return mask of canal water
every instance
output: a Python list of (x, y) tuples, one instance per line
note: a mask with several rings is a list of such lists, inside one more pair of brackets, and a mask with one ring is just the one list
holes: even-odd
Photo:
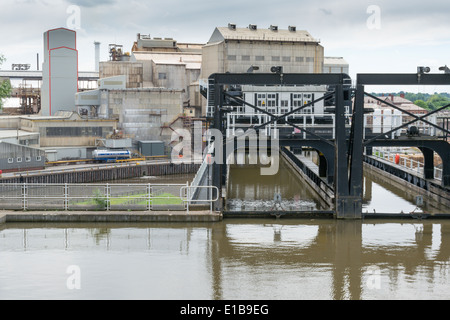
[[(450, 299), (450, 220), (386, 220), (338, 221), (330, 219), (227, 219), (214, 223), (70, 224), (47, 224), (7, 223), (0, 226), (0, 300), (15, 299), (183, 299), (230, 300), (239, 299), (261, 300), (342, 299)], [(258, 204), (270, 209), (276, 193), (281, 195), (281, 205), (321, 208), (321, 203), (285, 165), (281, 164), (279, 174), (259, 179), (256, 187), (252, 181), (257, 173), (258, 168), (237, 168), (230, 181), (229, 198), (246, 201), (230, 203), (243, 209)], [(380, 212), (410, 212), (417, 209), (412, 197), (406, 192), (386, 186), (375, 177), (365, 175), (364, 210)], [(146, 177), (130, 180), (129, 183), (184, 183), (192, 179), (192, 175), (171, 177)]]
[(7, 224), (0, 232), (0, 300), (19, 299), (154, 299), (182, 300), (186, 299), (227, 300), (241, 299), (262, 300), (402, 299), (450, 299), (450, 220), (369, 221), (234, 219), (220, 222), (199, 224), (161, 223), (128, 225), (124, 224)]
[[(329, 210), (328, 206), (307, 184), (305, 180), (300, 177), (284, 159), (280, 158), (279, 169), (275, 175), (261, 175), (259, 166), (253, 165), (234, 165), (230, 167), (230, 174), (227, 192), (227, 209), (231, 211), (240, 211), (289, 210), (293, 211), (324, 210)], [(363, 212), (376, 213), (416, 213), (420, 212), (433, 213), (450, 213), (450, 208), (435, 206), (427, 201), (425, 197), (422, 205), (418, 206), (415, 198), (419, 195), (391, 185), (382, 177), (365, 169), (363, 180)]]

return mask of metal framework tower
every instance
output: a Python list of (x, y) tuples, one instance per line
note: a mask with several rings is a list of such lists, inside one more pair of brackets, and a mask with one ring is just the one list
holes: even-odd
[[(368, 74), (358, 75), (356, 86), (351, 88), (349, 75), (343, 74), (285, 74), (278, 72), (271, 74), (212, 74), (209, 79), (209, 97), (213, 104), (213, 115), (211, 127), (217, 129), (225, 135), (227, 125), (225, 116), (227, 112), (226, 101), (233, 100), (246, 105), (261, 113), (269, 115), (271, 120), (256, 127), (260, 129), (277, 122), (287, 124), (314, 137), (307, 142), (298, 140), (280, 140), (280, 145), (286, 146), (307, 145), (328, 151), (324, 153), (328, 163), (332, 165), (330, 182), (334, 183), (335, 203), (335, 217), (339, 219), (362, 219), (363, 179), (363, 159), (364, 147), (380, 145), (405, 145), (404, 141), (388, 139), (384, 138), (389, 132), (364, 140), (364, 98), (367, 94), (364, 90), (364, 85), (390, 85), (394, 84), (403, 85), (446, 85), (450, 84), (450, 74), (435, 75), (423, 74)], [(326, 97), (333, 96), (335, 104), (334, 113), (335, 118), (334, 139), (324, 138), (311, 132), (287, 120), (289, 115), (299, 111), (318, 101), (318, 99), (281, 115), (277, 115), (245, 102), (228, 92), (228, 88), (235, 85), (326, 85), (333, 89)], [(444, 163), (443, 176), (443, 186), (450, 186), (450, 145), (445, 141), (409, 139), (407, 145), (419, 147), (425, 154), (425, 175), (429, 175), (432, 158), (430, 152), (435, 151), (440, 155)], [(223, 164), (214, 162), (212, 173), (212, 184), (221, 192), (226, 172)], [(420, 120), (429, 123), (449, 135), (449, 131), (425, 120), (430, 114), (420, 117), (411, 114), (415, 119), (392, 130), (394, 131)], [(351, 124), (349, 131), (346, 122), (345, 107), (352, 103), (352, 98), (354, 101), (351, 116)], [(224, 144), (222, 154), (224, 158), (221, 163), (225, 163), (228, 156)], [(215, 205), (215, 210), (222, 211), (222, 203), (219, 199)], [(436, 112), (450, 106), (450, 104), (435, 111)]]

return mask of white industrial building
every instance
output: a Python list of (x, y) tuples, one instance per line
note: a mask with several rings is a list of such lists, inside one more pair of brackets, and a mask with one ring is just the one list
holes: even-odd
[(342, 57), (324, 57), (324, 60), (323, 73), (342, 73), (349, 74), (349, 65), (347, 61)]

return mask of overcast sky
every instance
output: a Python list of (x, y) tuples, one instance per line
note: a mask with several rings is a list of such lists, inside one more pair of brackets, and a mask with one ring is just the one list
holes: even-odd
[[(80, 71), (94, 71), (94, 41), (101, 41), (101, 61), (108, 60), (108, 44), (122, 44), (125, 51), (130, 51), (137, 33), (149, 34), (153, 37), (169, 37), (181, 42), (206, 43), (216, 26), (227, 26), (230, 21), (240, 27), (246, 27), (250, 24), (256, 24), (260, 28), (267, 28), (272, 24), (284, 29), (291, 25), (309, 32), (314, 37), (320, 40), (325, 49), (325, 56), (343, 56), (350, 65), (350, 75), (369, 72), (416, 72), (417, 66), (429, 66), (433, 72), (439, 72), (439, 67), (450, 63), (450, 0), (375, 1), (355, 0), (348, 1), (258, 0), (152, 0), (148, 1), (126, 0), (0, 0), (0, 52), (8, 59), (0, 69), (10, 69), (12, 63), (30, 63), (31, 69), (36, 70), (36, 53), (40, 54), (40, 64), (43, 58), (43, 33), (50, 29), (61, 27), (76, 29)], [(436, 91), (442, 91), (440, 86)]]

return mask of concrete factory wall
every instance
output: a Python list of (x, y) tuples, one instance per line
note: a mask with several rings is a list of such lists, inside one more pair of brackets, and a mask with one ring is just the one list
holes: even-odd
[(105, 62), (100, 62), (99, 71), (99, 78), (106, 78), (116, 76), (126, 75), (127, 81), (126, 88), (141, 88), (143, 83), (143, 65), (141, 62), (119, 61), (109, 61)]
[[(108, 92), (108, 109), (111, 117), (119, 119), (118, 128), (122, 130), (124, 134), (132, 137), (137, 140), (162, 140), (168, 144), (173, 131), (169, 129), (163, 129), (162, 126), (169, 125), (183, 113), (182, 90), (175, 90), (155, 88), (148, 88), (146, 89), (138, 89), (112, 90)], [(106, 110), (106, 107), (102, 105), (99, 110)], [(176, 128), (177, 124), (173, 124), (172, 128)]]

